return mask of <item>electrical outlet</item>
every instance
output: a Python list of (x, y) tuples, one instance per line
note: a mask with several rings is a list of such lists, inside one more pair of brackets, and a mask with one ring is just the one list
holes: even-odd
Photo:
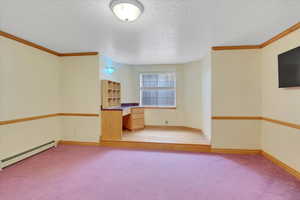
[(168, 120), (165, 120), (165, 124), (168, 124), (169, 123)]

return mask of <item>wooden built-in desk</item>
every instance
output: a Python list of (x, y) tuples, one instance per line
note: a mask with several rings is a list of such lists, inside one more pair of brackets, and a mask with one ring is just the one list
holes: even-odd
[(102, 109), (101, 116), (102, 134), (101, 138), (104, 140), (118, 140), (122, 139), (122, 135), (123, 129), (124, 128), (131, 130), (143, 129), (145, 127), (144, 122), (144, 109), (145, 108), (134, 105), (135, 106), (128, 105), (130, 106), (125, 106), (106, 108), (108, 109)]

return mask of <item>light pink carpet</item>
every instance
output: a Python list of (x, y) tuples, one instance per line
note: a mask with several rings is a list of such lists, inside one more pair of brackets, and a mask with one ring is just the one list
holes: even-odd
[(53, 149), (23, 161), (0, 172), (0, 200), (7, 200), (300, 200), (300, 182), (267, 160), (258, 155), (225, 155), (194, 153), (167, 152), (113, 149), (96, 147), (61, 146), (56, 149)]

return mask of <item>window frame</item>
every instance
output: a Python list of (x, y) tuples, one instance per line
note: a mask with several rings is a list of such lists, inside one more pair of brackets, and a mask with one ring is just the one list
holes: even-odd
[[(158, 71), (156, 72), (140, 72), (139, 75), (139, 87), (140, 105), (147, 108), (168, 108), (172, 109), (176, 108), (177, 104), (177, 75), (175, 71), (166, 71), (160, 72), (162, 71)], [(174, 90), (174, 105), (167, 106), (165, 105), (143, 105), (142, 98), (142, 91), (144, 90)], [(141, 87), (142, 80), (142, 76), (146, 74), (152, 75), (161, 74), (173, 74), (174, 78), (174, 87)]]

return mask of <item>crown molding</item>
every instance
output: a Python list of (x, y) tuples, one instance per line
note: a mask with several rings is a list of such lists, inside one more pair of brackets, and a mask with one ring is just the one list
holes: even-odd
[[(213, 50), (217, 51), (222, 50), (240, 50), (257, 49), (261, 49), (288, 35), (289, 34), (299, 29), (300, 29), (300, 22), (299, 22), (292, 26), (263, 43), (258, 45), (247, 45), (227, 46), (213, 46), (212, 49)], [(56, 51), (47, 48), (29, 41), (13, 35), (6, 32), (0, 30), (0, 36), (2, 36), (16, 41), (21, 43), (32, 47), (43, 51), (60, 57), (75, 56), (86, 56), (97, 55), (100, 53), (96, 52), (86, 52), (66, 53), (60, 53)]]
[(259, 49), (262, 47), (259, 45), (241, 45), (239, 46), (216, 46), (212, 47), (212, 50), (235, 50), (250, 49)]
[(21, 38), (3, 31), (0, 30), (0, 36), (2, 36), (9, 39), (13, 40), (26, 45), (40, 50), (51, 54), (57, 56), (61, 57), (72, 56), (85, 56), (98, 55), (98, 52), (85, 52), (67, 53), (61, 53), (47, 48), (37, 44)]
[(98, 52), (80, 52), (76, 53), (63, 53), (59, 54), (60, 57), (75, 56), (85, 56), (98, 55)]
[(298, 22), (298, 23), (292, 26), (280, 33), (275, 36), (269, 40), (265, 42), (260, 45), (261, 47), (262, 48), (263, 48), (280, 39), (295, 31), (299, 29), (300, 29), (300, 22)]
[(297, 30), (300, 29), (300, 22), (299, 22), (294, 25), (290, 27), (282, 32), (278, 34), (272, 38), (261, 44), (257, 45), (249, 45), (231, 46), (214, 46), (213, 45), (212, 50), (239, 50), (256, 49), (261, 49), (271, 44), (280, 39)]
[(57, 52), (42, 46), (29, 41), (13, 35), (0, 30), (0, 36), (2, 36), (9, 39), (13, 40), (26, 45), (40, 50), (54, 55), (58, 56), (61, 54)]

